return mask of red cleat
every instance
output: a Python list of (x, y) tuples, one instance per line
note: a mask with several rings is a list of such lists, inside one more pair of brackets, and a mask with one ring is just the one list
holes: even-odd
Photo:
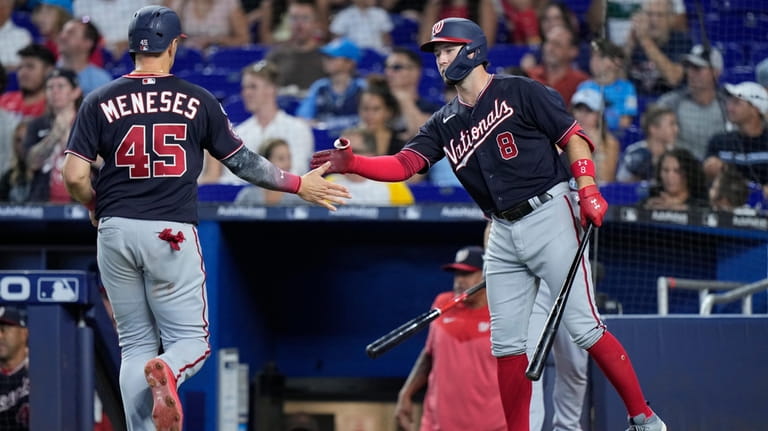
[(177, 394), (176, 379), (169, 366), (162, 359), (154, 358), (146, 363), (144, 372), (146, 380), (152, 392), (153, 402), (153, 406), (152, 415), (157, 431), (182, 431), (183, 413), (181, 404)]

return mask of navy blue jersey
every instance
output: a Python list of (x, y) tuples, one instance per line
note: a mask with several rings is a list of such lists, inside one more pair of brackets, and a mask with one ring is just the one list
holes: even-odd
[(66, 151), (92, 162), (100, 155), (104, 161), (95, 183), (97, 218), (112, 216), (141, 219), (197, 223), (197, 179), (202, 169), (205, 149), (218, 159), (225, 159), (240, 149), (243, 143), (232, 130), (228, 119), (216, 98), (204, 89), (171, 75), (154, 76), (140, 75), (126, 75), (90, 93), (85, 99), (77, 115)]
[(444, 106), (430, 118), (406, 147), (422, 155), (431, 166), (442, 158), (447, 157), (460, 182), (486, 214), (507, 210), (516, 204), (542, 193), (558, 183), (569, 179), (571, 174), (559, 158), (555, 144), (563, 144), (580, 127), (566, 109), (561, 97), (554, 91), (533, 80), (521, 76), (494, 75), (488, 85), (480, 94), (475, 106), (468, 106), (456, 98)]

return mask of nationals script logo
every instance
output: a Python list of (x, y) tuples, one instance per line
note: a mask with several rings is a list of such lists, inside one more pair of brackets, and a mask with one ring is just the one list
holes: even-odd
[(442, 31), (444, 24), (444, 20), (441, 20), (439, 21), (433, 25), (432, 30), (432, 35), (433, 37)]
[(499, 101), (497, 98), (494, 102), (494, 109), (488, 113), (486, 117), (470, 128), (459, 131), (459, 142), (452, 138), (447, 146), (443, 147), (444, 151), (452, 164), (456, 166), (457, 171), (462, 168), (467, 164), (469, 158), (474, 152), (502, 122), (513, 115), (514, 109), (508, 105), (506, 101)]

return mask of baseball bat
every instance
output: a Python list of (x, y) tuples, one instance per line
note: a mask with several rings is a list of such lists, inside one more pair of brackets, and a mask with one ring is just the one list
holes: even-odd
[(556, 299), (548, 316), (543, 330), (539, 338), (536, 348), (526, 371), (527, 378), (533, 381), (539, 380), (541, 376), (546, 358), (551, 350), (554, 339), (563, 315), (566, 302), (572, 286), (587, 243), (593, 229), (593, 224), (589, 222), (583, 235), (577, 251), (563, 285)]
[(410, 320), (369, 344), (366, 348), (367, 355), (371, 358), (376, 358), (399, 344), (426, 326), (442, 314), (478, 291), (486, 287), (486, 282), (484, 280), (455, 297), (446, 304), (432, 309)]

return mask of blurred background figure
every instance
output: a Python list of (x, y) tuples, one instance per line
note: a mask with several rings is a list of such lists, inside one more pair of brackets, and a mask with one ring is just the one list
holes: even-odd
[(680, 147), (678, 140), (678, 126), (676, 114), (670, 109), (659, 105), (650, 105), (642, 115), (641, 124), (645, 139), (631, 144), (622, 153), (616, 179), (620, 182), (627, 182), (650, 181), (654, 176), (654, 169), (663, 153), (675, 147)]
[(641, 10), (633, 13), (630, 33), (626, 43), (616, 43), (624, 46), (629, 62), (628, 78), (632, 81), (640, 95), (656, 97), (679, 86), (683, 82), (684, 74), (680, 59), (684, 55), (691, 49), (692, 43), (689, 34), (673, 29), (672, 24), (673, 12), (671, 0), (644, 0)]
[(181, 19), (182, 27), (187, 38), (183, 44), (199, 50), (205, 50), (213, 46), (241, 46), (250, 43), (250, 34), (245, 15), (239, 0), (164, 0), (162, 5), (175, 10)]
[(570, 100), (571, 108), (574, 117), (592, 140), (594, 146), (593, 157), (595, 165), (596, 174), (595, 178), (598, 183), (614, 182), (617, 168), (620, 149), (620, 145), (617, 139), (611, 132), (601, 125), (603, 121), (603, 110), (604, 104), (600, 93), (593, 89), (584, 89), (576, 92)]
[[(113, 58), (117, 59), (127, 52), (128, 46), (128, 31), (129, 19), (138, 8), (153, 4), (159, 4), (161, 0), (75, 0), (72, 5), (74, 10), (73, 17), (89, 17), (103, 37), (100, 46), (106, 49)], [(68, 0), (53, 0), (53, 2), (60, 2)]]
[(340, 37), (348, 39), (362, 49), (371, 49), (383, 54), (391, 49), (392, 41), (390, 33), (393, 29), (393, 24), (387, 11), (376, 5), (376, 0), (353, 0), (350, 4), (334, 15), (330, 23), (330, 31), (333, 37)]
[(747, 204), (750, 192), (746, 179), (741, 174), (738, 170), (730, 166), (726, 166), (713, 180), (709, 189), (709, 202), (712, 209), (719, 211), (732, 211), (742, 208), (749, 208)]
[(638, 114), (637, 94), (634, 85), (624, 77), (625, 55), (620, 47), (605, 39), (598, 39), (591, 42), (590, 70), (593, 77), (579, 84), (578, 90), (587, 89), (592, 89), (598, 92), (604, 100), (605, 109), (604, 113), (605, 125), (610, 132), (618, 136), (622, 135), (625, 129), (631, 125)]
[(472, 20), (480, 26), (487, 39), (488, 47), (492, 46), (496, 40), (498, 25), (498, 15), (495, 4), (493, 0), (479, 0), (470, 2), (465, 0), (425, 0), (421, 18), (421, 23), (419, 28), (418, 45), (430, 41), (433, 24), (442, 19), (450, 17), (464, 18)]
[(13, 156), (11, 162), (11, 166), (5, 170), (0, 178), (0, 201), (19, 204), (29, 202), (31, 187), (34, 172), (28, 168), (26, 161), (26, 149), (24, 145), (28, 126), (30, 119), (26, 118), (20, 121), (13, 130), (13, 135), (12, 139), (13, 147)]
[(400, 117), (400, 106), (397, 100), (390, 90), (384, 77), (375, 75), (368, 75), (366, 87), (361, 94), (359, 106), (360, 125), (374, 134), (376, 141), (375, 155), (395, 154), (404, 147), (405, 141), (400, 139), (395, 128), (395, 120)]
[(18, 51), (21, 61), (17, 71), (18, 90), (6, 92), (0, 95), (0, 109), (14, 113), (19, 117), (36, 117), (44, 114), (46, 108), (45, 85), (46, 77), (54, 67), (56, 61), (55, 56), (48, 48), (39, 44), (31, 44)]
[(567, 106), (570, 102), (580, 83), (591, 77), (587, 74), (573, 66), (579, 52), (579, 45), (577, 34), (570, 28), (563, 26), (556, 26), (544, 34), (544, 41), (542, 45), (542, 54), (541, 63), (529, 69), (524, 69), (528, 76), (556, 90), (562, 97)]
[(59, 54), (57, 66), (63, 68), (70, 69), (76, 72), (80, 87), (85, 96), (91, 91), (109, 82), (113, 79), (112, 75), (104, 69), (92, 63), (90, 59), (99, 48), (101, 37), (100, 31), (88, 16), (77, 19), (72, 19), (66, 22), (57, 39)]
[[(294, 0), (289, 3), (287, 14), (287, 19), (289, 27), (289, 36), (287, 40), (276, 44), (267, 54), (266, 59), (276, 64), (279, 70), (281, 94), (290, 94), (303, 97), (311, 85), (316, 81), (328, 75), (323, 68), (321, 48), (325, 40), (325, 31), (320, 19), (318, 7), (314, 0)], [(263, 29), (269, 22), (268, 16), (262, 16), (260, 27), (262, 43), (271, 44), (275, 42), (269, 29)]]
[[(3, 401), (0, 411), (0, 422), (3, 430), (14, 431), (28, 431), (30, 415), (29, 406), (30, 383), (28, 371), (29, 362), (28, 355), (28, 333), (26, 317), (26, 310), (13, 305), (3, 304), (0, 308), (0, 397)], [(41, 390), (46, 390), (44, 385)]]
[(32, 14), (32, 21), (39, 30), (41, 39), (40, 42), (58, 56), (57, 37), (63, 28), (65, 23), (73, 18), (72, 0), (42, 0), (35, 8)]
[(664, 153), (660, 158), (656, 169), (655, 182), (651, 189), (649, 197), (641, 204), (648, 209), (662, 209), (683, 211), (696, 207), (705, 207), (709, 206), (706, 182), (700, 163), (689, 151), (681, 148), (675, 148)]
[(539, 21), (535, 5), (533, 0), (500, 0), (501, 9), (503, 13), (502, 18), (506, 26), (509, 30), (509, 43), (524, 45), (537, 46), (541, 43), (541, 35), (539, 25)]
[(14, 0), (0, 0), (0, 39), (3, 43), (0, 43), (0, 62), (8, 71), (14, 71), (19, 66), (21, 59), (18, 51), (33, 42), (32, 34), (25, 28), (17, 26), (12, 19), (12, 15), (15, 3)]
[[(251, 151), (258, 152), (260, 147), (267, 138), (282, 138), (290, 148), (292, 172), (300, 175), (309, 171), (309, 160), (314, 149), (314, 139), (311, 129), (305, 121), (288, 114), (278, 106), (278, 95), (279, 69), (272, 61), (262, 60), (243, 68), (241, 79), (241, 98), (246, 110), (253, 115), (235, 127), (235, 131)], [(246, 184), (246, 182), (222, 167), (221, 163), (209, 156), (206, 160), (206, 166), (198, 183), (220, 182), (230, 184)]]
[[(292, 205), (299, 204), (304, 201), (296, 195), (275, 190), (271, 190), (251, 185), (248, 185), (237, 194), (235, 200), (235, 204), (248, 205)], [(292, 164), (292, 158), (290, 146), (284, 139), (278, 138), (267, 138), (258, 149), (258, 153), (286, 172), (291, 172)]]
[(728, 94), (726, 105), (728, 120), (735, 125), (736, 130), (715, 135), (710, 140), (703, 166), (708, 178), (712, 179), (723, 170), (726, 164), (732, 164), (749, 181), (762, 186), (765, 194), (768, 187), (768, 159), (765, 155), (768, 147), (768, 129), (766, 125), (764, 116), (768, 111), (768, 90), (756, 83), (747, 81), (736, 85), (730, 84), (725, 84), (725, 90)]
[(681, 88), (665, 93), (656, 102), (673, 110), (677, 116), (679, 127), (680, 146), (689, 150), (700, 160), (704, 160), (708, 144), (712, 136), (730, 129), (727, 121), (726, 106), (726, 93), (719, 87), (718, 83), (723, 67), (723, 57), (719, 50), (712, 47), (707, 58), (703, 45), (695, 45), (688, 54), (683, 57), (682, 64), (685, 70), (686, 84)]

